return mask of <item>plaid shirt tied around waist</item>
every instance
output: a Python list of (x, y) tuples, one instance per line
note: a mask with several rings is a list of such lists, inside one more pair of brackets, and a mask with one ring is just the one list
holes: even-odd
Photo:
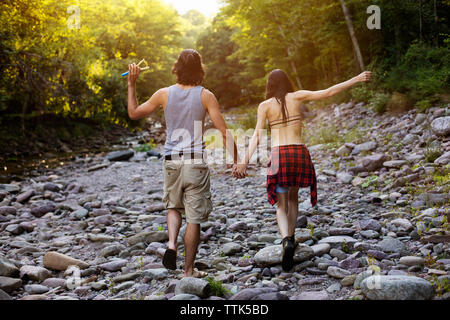
[(313, 207), (317, 205), (317, 185), (315, 169), (311, 159), (310, 153), (305, 145), (288, 145), (273, 148), (269, 161), (267, 171), (267, 192), (269, 203), (274, 206), (278, 201), (277, 199), (276, 186), (278, 185), (285, 188), (294, 187), (303, 188), (310, 187), (311, 203)]

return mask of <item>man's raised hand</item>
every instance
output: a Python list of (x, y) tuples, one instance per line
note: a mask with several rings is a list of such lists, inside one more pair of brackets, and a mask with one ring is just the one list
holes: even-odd
[(129, 65), (129, 69), (128, 82), (129, 84), (134, 85), (136, 82), (140, 74), (140, 67), (135, 63)]

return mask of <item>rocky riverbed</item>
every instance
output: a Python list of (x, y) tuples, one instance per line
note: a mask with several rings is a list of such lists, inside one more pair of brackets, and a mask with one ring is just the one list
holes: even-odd
[(212, 194), (214, 209), (208, 222), (202, 225), (201, 240), (195, 267), (208, 273), (208, 279), (183, 278), (183, 227), (179, 241), (178, 271), (168, 271), (162, 265), (162, 257), (167, 247), (168, 239), (162, 198), (163, 194), (162, 160), (144, 153), (126, 152), (109, 156), (103, 153), (91, 156), (78, 157), (63, 166), (20, 182), (0, 185), (0, 299), (47, 300), (102, 300), (106, 299), (185, 300), (212, 299), (255, 300), (449, 299), (450, 256), (448, 220), (449, 216), (450, 108), (435, 108), (419, 114), (415, 111), (399, 115), (376, 115), (360, 104), (350, 103), (331, 107), (315, 113), (307, 125), (308, 134), (323, 132), (325, 124), (332, 124), (336, 135), (346, 138), (309, 146), (318, 176), (318, 207), (311, 209), (308, 190), (301, 190), (296, 236), (298, 243), (293, 272), (283, 272), (281, 268), (281, 240), (276, 222), (275, 209), (268, 204), (265, 189), (265, 177), (258, 166), (251, 167), (249, 178), (238, 181), (232, 179), (230, 169), (222, 165), (212, 165)]

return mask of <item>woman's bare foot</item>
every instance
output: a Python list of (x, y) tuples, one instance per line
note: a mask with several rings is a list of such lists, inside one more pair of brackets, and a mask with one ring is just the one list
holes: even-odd
[(203, 278), (207, 276), (208, 274), (205, 272), (200, 271), (196, 269), (195, 268), (192, 272), (192, 273), (185, 272), (185, 277), (186, 277)]

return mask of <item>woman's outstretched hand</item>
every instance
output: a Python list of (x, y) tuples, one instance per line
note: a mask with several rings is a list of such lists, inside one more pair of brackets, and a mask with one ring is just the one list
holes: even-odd
[(141, 71), (139, 66), (135, 63), (129, 65), (129, 69), (128, 82), (129, 84), (134, 85), (139, 77)]
[(233, 169), (232, 176), (237, 179), (242, 179), (247, 177), (247, 171), (246, 173), (247, 165), (243, 164), (235, 164), (233, 167)]
[(362, 73), (358, 76), (357, 77), (360, 82), (366, 82), (370, 81), (372, 76), (372, 72), (368, 71), (366, 71)]

